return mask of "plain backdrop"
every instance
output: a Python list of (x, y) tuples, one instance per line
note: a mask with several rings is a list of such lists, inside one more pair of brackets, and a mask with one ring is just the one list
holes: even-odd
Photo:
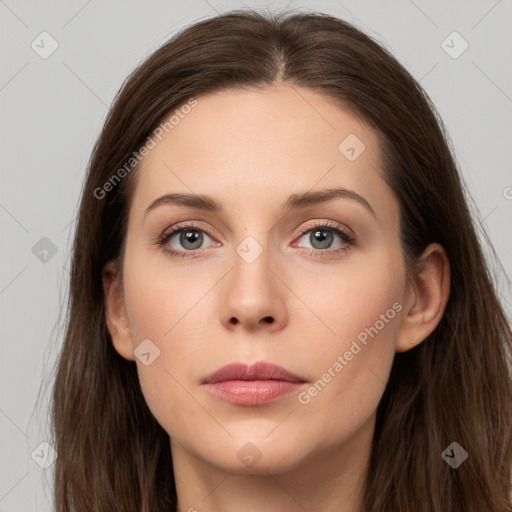
[(81, 185), (90, 153), (114, 96), (129, 72), (141, 61), (179, 29), (194, 22), (234, 8), (249, 7), (322, 11), (346, 19), (383, 43), (425, 88), (439, 110), (450, 134), (460, 169), (477, 206), (477, 221), (487, 232), (503, 265), (493, 265), (505, 308), (510, 319), (512, 310), (509, 277), (512, 270), (512, 179), (511, 166), (512, 128), (512, 2), (507, 0), (451, 1), (434, 0), (244, 2), (212, 0), (162, 1), (92, 0), (27, 1), (0, 0), (0, 129), (2, 146), (0, 153), (0, 301), (1, 321), (0, 360), (0, 512), (51, 511), (52, 448), (49, 443), (47, 410), (54, 362), (63, 337), (56, 327), (66, 298), (70, 245)]

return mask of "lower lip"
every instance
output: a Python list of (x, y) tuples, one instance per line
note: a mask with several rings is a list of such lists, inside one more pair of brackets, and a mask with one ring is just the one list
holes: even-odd
[(212, 394), (225, 400), (238, 405), (257, 406), (276, 401), (282, 397), (298, 390), (305, 383), (276, 380), (256, 380), (250, 381), (236, 380), (205, 384), (206, 389)]

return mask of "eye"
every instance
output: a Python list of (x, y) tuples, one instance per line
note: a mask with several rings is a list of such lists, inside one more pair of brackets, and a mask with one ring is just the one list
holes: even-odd
[[(212, 240), (209, 234), (203, 229), (198, 228), (193, 224), (189, 223), (176, 226), (173, 229), (162, 234), (158, 243), (167, 252), (173, 256), (184, 257), (193, 257), (194, 251), (201, 249), (205, 240), (205, 237)], [(174, 238), (174, 244), (182, 245), (176, 249), (172, 246)]]
[[(356, 244), (356, 237), (340, 224), (327, 221), (322, 222), (316, 221), (316, 223), (306, 228), (301, 231), (299, 240), (303, 238), (309, 233), (308, 239), (313, 248), (305, 247), (304, 249), (307, 253), (319, 258), (334, 256), (347, 250), (352, 246)], [(160, 237), (157, 243), (166, 252), (173, 257), (193, 258), (198, 256), (206, 239), (212, 240), (212, 235), (208, 234), (207, 230), (201, 228), (190, 222), (175, 226), (170, 230), (163, 233)], [(341, 247), (330, 249), (330, 247), (337, 236), (343, 243)], [(222, 244), (214, 241), (217, 246)]]
[[(351, 245), (355, 245), (356, 238), (340, 225), (336, 223), (328, 222), (318, 222), (313, 225), (302, 230), (300, 238), (305, 238), (311, 244), (312, 248), (305, 247), (310, 254), (317, 255), (320, 253), (337, 254), (349, 249)], [(341, 247), (330, 249), (336, 237), (345, 243)], [(323, 258), (323, 254), (318, 255)]]

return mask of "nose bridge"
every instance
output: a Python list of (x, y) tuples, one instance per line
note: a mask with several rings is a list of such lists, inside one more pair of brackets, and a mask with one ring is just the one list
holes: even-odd
[(276, 269), (272, 269), (272, 263), (275, 259), (271, 257), (271, 252), (268, 248), (268, 236), (260, 234), (248, 235), (235, 247), (232, 260), (232, 270), (228, 278), (225, 290), (224, 307), (222, 312), (223, 320), (231, 325), (239, 323), (253, 329), (262, 322), (271, 324), (275, 326), (280, 325), (285, 321), (284, 300), (281, 294), (282, 290), (276, 277)]
[(247, 235), (235, 248), (233, 259), (233, 271), (231, 277), (231, 293), (238, 296), (239, 300), (239, 304), (246, 305), (263, 300), (263, 295), (267, 295), (271, 286), (272, 277), (272, 272), (269, 267), (270, 262), (268, 244), (261, 235)]

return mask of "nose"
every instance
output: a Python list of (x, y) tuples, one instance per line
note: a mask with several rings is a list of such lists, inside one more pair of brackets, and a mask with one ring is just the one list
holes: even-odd
[(288, 321), (286, 303), (286, 287), (278, 276), (278, 270), (270, 266), (265, 251), (254, 261), (249, 263), (236, 255), (234, 259), (234, 265), (224, 284), (221, 312), (221, 320), (227, 329), (244, 329), (248, 331), (263, 329), (272, 332), (282, 329)]

